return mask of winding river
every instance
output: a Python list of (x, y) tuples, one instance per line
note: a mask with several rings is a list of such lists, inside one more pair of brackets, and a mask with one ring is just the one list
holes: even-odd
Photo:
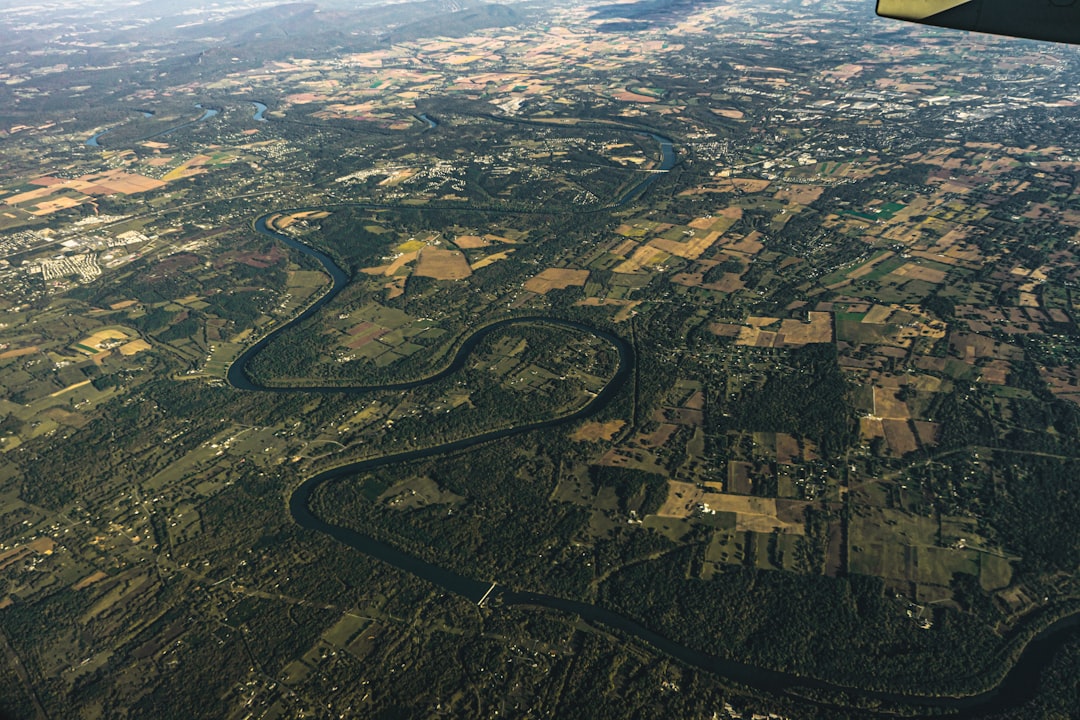
[[(203, 111), (202, 115), (198, 118), (136, 139), (130, 142), (140, 142), (168, 135), (187, 127), (203, 122), (208, 119), (217, 115), (219, 110), (209, 108), (205, 108), (200, 104), (196, 104), (195, 107)], [(113, 130), (113, 127), (99, 132), (90, 137), (84, 144), (89, 147), (101, 147), (99, 139)], [(142, 110), (136, 110), (145, 118), (149, 118), (155, 115), (154, 111)]]
[[(629, 618), (600, 606), (538, 593), (518, 591), (466, 576), (426, 561), (355, 530), (324, 521), (311, 510), (311, 499), (321, 485), (388, 466), (464, 451), (481, 444), (538, 430), (570, 424), (598, 413), (612, 401), (632, 377), (635, 355), (631, 344), (617, 335), (572, 321), (549, 317), (508, 318), (477, 329), (462, 342), (448, 366), (425, 379), (380, 386), (260, 386), (246, 372), (250, 363), (277, 335), (313, 316), (343, 290), (351, 278), (327, 254), (274, 230), (270, 221), (279, 213), (268, 213), (254, 221), (254, 229), (318, 261), (331, 278), (331, 288), (303, 312), (251, 345), (232, 363), (226, 380), (238, 390), (277, 393), (367, 393), (377, 390), (405, 390), (436, 381), (460, 370), (477, 345), (490, 333), (519, 324), (548, 324), (590, 334), (605, 341), (618, 352), (618, 366), (606, 386), (584, 407), (566, 416), (489, 432), (445, 444), (359, 461), (319, 473), (302, 482), (292, 493), (287, 504), (294, 521), (303, 528), (326, 535), (362, 553), (472, 601), (496, 600), (503, 605), (542, 607), (573, 614), (589, 622), (610, 627), (688, 665), (761, 691), (801, 696), (808, 691), (839, 693), (869, 704), (886, 703), (920, 708), (928, 714), (966, 720), (977, 718), (990, 711), (1017, 706), (1033, 697), (1040, 677), (1056, 651), (1075, 634), (1080, 618), (1075, 614), (1058, 621), (1031, 640), (1003, 680), (990, 691), (965, 697), (939, 697), (859, 690), (716, 657), (671, 640)], [(662, 169), (673, 167), (675, 154), (671, 141), (649, 133), (661, 144)], [(651, 175), (623, 195), (619, 205), (640, 196), (657, 177)]]

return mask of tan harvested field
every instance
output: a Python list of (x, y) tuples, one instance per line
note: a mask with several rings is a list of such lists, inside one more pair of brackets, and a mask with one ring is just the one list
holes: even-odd
[(637, 249), (631, 257), (613, 269), (614, 273), (630, 274), (635, 273), (646, 267), (653, 267), (662, 263), (671, 256), (667, 253), (647, 245)]
[(887, 420), (881, 420), (886, 440), (895, 455), (900, 456), (918, 449), (918, 443), (906, 420)]
[(910, 417), (910, 412), (905, 402), (896, 398), (896, 388), (884, 388), (876, 386), (872, 388), (873, 392), (874, 407), (873, 416), (883, 419), (906, 420)]
[(679, 193), (680, 196), (688, 196), (712, 194), (749, 194), (763, 192), (771, 185), (771, 181), (751, 178), (721, 178), (710, 185), (697, 187), (685, 190)]
[(755, 328), (764, 328), (773, 325), (779, 321), (778, 318), (763, 316), (751, 316), (746, 319), (746, 325)]
[(756, 326), (742, 327), (736, 342), (737, 345), (752, 347), (776, 347), (777, 333), (773, 330), (764, 330)]
[(744, 346), (777, 348), (801, 346), (806, 344), (832, 342), (833, 338), (832, 319), (830, 312), (809, 312), (807, 322), (791, 319), (783, 319), (764, 317), (751, 317), (746, 320), (748, 326), (741, 328), (736, 344)]
[(661, 517), (683, 518), (691, 516), (706, 494), (696, 484), (669, 480), (667, 497), (663, 505), (656, 514)]
[(505, 259), (509, 257), (514, 251), (514, 249), (509, 249), (504, 251), (493, 253), (478, 260), (470, 266), (474, 272), (475, 271), (483, 268)]
[(972, 333), (955, 332), (950, 335), (949, 344), (952, 349), (958, 352), (965, 361), (971, 363), (980, 358), (989, 358), (1005, 360), (1020, 359), (1021, 353), (1017, 348), (1011, 345), (997, 341), (992, 338)]
[(459, 248), (466, 249), (476, 249), (490, 246), (491, 242), (477, 235), (460, 235), (455, 238), (454, 242)]
[(138, 300), (127, 300), (125, 301), (118, 302), (110, 305), (109, 308), (113, 310), (120, 310), (128, 308), (138, 304)]
[(625, 240), (613, 249), (611, 251), (614, 256), (625, 257), (630, 253), (638, 246), (638, 242), (634, 240)]
[(704, 493), (701, 501), (711, 510), (719, 512), (734, 513), (736, 517), (736, 530), (742, 532), (769, 533), (776, 529), (785, 534), (801, 535), (805, 533), (803, 514), (806, 503), (802, 501), (780, 501), (770, 498), (715, 492)]
[(691, 227), (696, 230), (706, 230), (716, 233), (718, 237), (731, 228), (742, 216), (742, 209), (736, 206), (725, 208), (717, 212), (712, 217), (699, 218), (703, 226), (699, 228), (691, 222)]
[(756, 193), (763, 192), (771, 185), (771, 181), (762, 179), (752, 178), (731, 178), (728, 182), (737, 190), (746, 193)]
[(112, 170), (101, 174), (86, 176), (70, 182), (69, 186), (89, 194), (135, 194), (164, 187), (166, 183), (155, 179), (139, 175), (127, 173), (121, 170)]
[(612, 440), (615, 436), (625, 425), (625, 421), (621, 420), (613, 420), (606, 422), (588, 422), (584, 424), (570, 436), (573, 440), (581, 442), (586, 441), (593, 442), (601, 440)]
[(722, 337), (738, 337), (742, 329), (742, 326), (727, 323), (713, 322), (708, 325), (708, 330), (715, 335)]
[(124, 340), (129, 340), (130, 336), (126, 333), (117, 329), (110, 328), (95, 332), (95, 333), (79, 341), (77, 344), (86, 348), (92, 348), (96, 350), (102, 350), (103, 346), (113, 341)]
[[(420, 255), (420, 251), (401, 253), (390, 265), (377, 268), (369, 269), (376, 272), (376, 274), (380, 273), (390, 277), (397, 275), (400, 270), (410, 263), (418, 259)], [(370, 270), (365, 268), (364, 273)]]
[[(9, 196), (2, 201), (6, 205), (13, 206), (32, 202), (37, 209), (32, 214), (41, 215), (79, 205), (86, 200), (86, 196), (122, 194), (135, 194), (164, 187), (165, 183), (155, 179), (114, 169), (73, 179), (59, 181), (37, 189)], [(65, 191), (81, 194), (74, 197), (70, 195), (56, 197), (52, 196)]]
[(936, 284), (944, 282), (947, 276), (946, 272), (912, 263), (907, 263), (891, 273), (889, 275), (906, 280), (920, 280)]
[(914, 421), (919, 441), (924, 445), (936, 445), (938, 434), (940, 430), (940, 424), (926, 421)]
[(861, 322), (871, 324), (884, 324), (894, 312), (894, 308), (881, 305), (874, 305), (871, 309), (864, 317)]
[(624, 223), (616, 228), (615, 233), (626, 237), (643, 238), (648, 232), (647, 228), (635, 226), (625, 223)]
[(36, 205), (34, 210), (30, 214), (37, 216), (47, 215), (58, 211), (73, 208), (81, 205), (84, 200), (80, 198), (79, 199), (68, 197), (61, 197), (48, 201), (44, 201)]
[(124, 356), (131, 356), (147, 350), (151, 350), (151, 345), (143, 339), (137, 339), (119, 347), (120, 354)]
[(563, 268), (547, 268), (536, 276), (526, 281), (524, 285), (525, 289), (540, 294), (544, 294), (552, 290), (584, 286), (589, 276), (589, 271)]
[(784, 342), (787, 346), (829, 342), (833, 341), (832, 318), (830, 313), (818, 312), (808, 312), (808, 322), (802, 322), (798, 320), (786, 319), (782, 321), (780, 333)]
[(796, 185), (789, 185), (778, 190), (773, 196), (777, 199), (801, 205), (808, 205), (821, 197), (825, 188), (818, 186)]
[(55, 191), (49, 187), (42, 188), (8, 196), (3, 201), (5, 205), (13, 206), (34, 203), (34, 207), (38, 207), (42, 204), (50, 201), (46, 200), (51, 197)]
[(632, 102), (652, 104), (658, 102), (657, 98), (628, 91), (622, 91), (614, 94), (614, 99), (625, 102)]
[(958, 226), (951, 229), (940, 238), (937, 241), (938, 246), (948, 247), (952, 247), (957, 244), (966, 244), (965, 241), (970, 233), (969, 228), (965, 226)]
[(860, 432), (862, 440), (870, 440), (877, 437), (885, 437), (885, 432), (880, 418), (868, 417), (862, 417), (860, 420)]
[(1039, 300), (1037, 294), (1026, 292), (1021, 292), (1019, 295), (1019, 305), (1022, 307), (1028, 307), (1035, 308), (1039, 307)]
[(719, 238), (720, 234), (715, 232), (699, 237), (693, 237), (686, 242), (682, 242), (658, 238), (649, 241), (648, 245), (664, 252), (687, 259), (697, 259)]
[(943, 384), (943, 379), (930, 375), (916, 375), (914, 378), (914, 384), (916, 389), (921, 392), (929, 392), (931, 393), (940, 392)]
[(743, 111), (727, 108), (712, 108), (712, 112), (717, 115), (725, 118), (737, 120), (742, 119), (744, 115)]
[(484, 56), (480, 55), (458, 54), (448, 56), (443, 60), (449, 65), (461, 65), (470, 64), (481, 60)]
[(864, 66), (857, 64), (845, 64), (832, 69), (823, 71), (821, 75), (845, 81), (857, 76), (863, 72)]
[(39, 349), (38, 346), (29, 346), (24, 348), (12, 349), (0, 352), (0, 360), (20, 357), (36, 353)]
[(795, 437), (785, 433), (776, 433), (776, 452), (777, 462), (781, 464), (791, 464), (798, 461), (801, 457), (801, 453), (798, 441)]
[(733, 223), (741, 219), (744, 214), (742, 207), (735, 205), (731, 205), (713, 213), (719, 217), (725, 218)]
[(721, 243), (726, 250), (749, 255), (756, 255), (764, 249), (764, 245), (760, 241), (761, 234), (755, 231), (743, 238), (733, 238), (732, 241)]
[(472, 273), (465, 255), (459, 251), (450, 250), (436, 247), (428, 247), (420, 251), (418, 263), (414, 273), (420, 277), (428, 277), (440, 280), (460, 280), (470, 277)]

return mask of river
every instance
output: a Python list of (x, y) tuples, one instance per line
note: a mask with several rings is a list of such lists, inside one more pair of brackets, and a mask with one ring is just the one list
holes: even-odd
[[(510, 318), (477, 329), (462, 342), (449, 365), (432, 376), (418, 380), (379, 386), (272, 387), (255, 384), (246, 371), (251, 361), (274, 337), (315, 314), (345, 288), (350, 278), (327, 254), (272, 229), (267, 221), (278, 213), (260, 216), (254, 223), (255, 230), (319, 261), (331, 279), (331, 288), (307, 309), (248, 348), (230, 366), (226, 380), (239, 390), (281, 393), (369, 393), (376, 390), (405, 390), (433, 382), (460, 370), (479, 342), (488, 334), (516, 324), (539, 323), (555, 325), (594, 335), (610, 344), (618, 353), (618, 367), (609, 382), (586, 406), (566, 416), (493, 431), (441, 445), (362, 460), (316, 474), (300, 484), (289, 497), (289, 510), (295, 522), (303, 528), (324, 534), (364, 554), (477, 603), (486, 593), (488, 601), (506, 605), (542, 607), (573, 614), (587, 621), (613, 628), (693, 667), (764, 692), (801, 695), (805, 690), (844, 694), (865, 702), (899, 704), (921, 708), (935, 717), (945, 714), (957, 720), (973, 720), (991, 711), (1017, 706), (1034, 696), (1038, 679), (1055, 653), (1077, 632), (1080, 615), (1071, 615), (1055, 623), (1027, 643), (1017, 662), (998, 685), (987, 692), (965, 697), (940, 697), (860, 690), (712, 656), (669, 639), (631, 619), (603, 607), (568, 599), (498, 586), (431, 563), (350, 528), (334, 525), (318, 517), (311, 509), (312, 496), (325, 483), (351, 477), (390, 465), (398, 465), (446, 454), (458, 453), (487, 442), (581, 421), (605, 408), (630, 380), (636, 359), (631, 344), (616, 335), (575, 322), (551, 317)], [(661, 144), (661, 170), (671, 169), (675, 160), (673, 142), (649, 132)], [(656, 178), (653, 174), (624, 194), (622, 204), (641, 195)]]
[[(219, 111), (215, 109), (204, 109), (200, 103), (194, 106), (204, 111), (202, 115), (196, 119), (137, 139), (131, 142), (139, 142), (168, 135), (186, 127), (197, 124), (217, 115)], [(93, 147), (101, 147), (99, 139), (108, 133), (112, 131), (113, 127), (99, 132), (90, 137), (85, 143), (86, 146)], [(145, 118), (149, 118), (155, 115), (154, 111), (142, 110), (136, 110)]]
[[(85, 143), (86, 146), (93, 147), (101, 147), (99, 140), (100, 138), (113, 130), (110, 128), (99, 132), (90, 137)], [(149, 118), (154, 116), (154, 112), (146, 110), (135, 110), (135, 112), (139, 112), (144, 118)]]

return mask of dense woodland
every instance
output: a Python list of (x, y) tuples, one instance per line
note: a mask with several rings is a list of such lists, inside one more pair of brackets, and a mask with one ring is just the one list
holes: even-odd
[[(811, 11), (789, 0), (726, 20), (724, 42), (668, 30), (703, 6), (651, 1), (599, 8), (591, 21), (564, 15), (597, 54), (527, 86), (486, 79), (476, 91), (430, 89), (471, 74), (532, 73), (510, 34), (463, 65), (419, 40), (501, 27), (562, 43), (536, 7), (415, 2), (377, 11), (354, 33), (356, 8), (284, 6), (206, 28), (151, 22), (137, 44), (124, 29), (28, 53), (50, 29), (15, 28), (0, 43), (17, 62), (0, 86), (3, 198), (48, 186), (36, 178), (126, 168), (162, 178), (199, 154), (227, 156), (149, 193), (109, 193), (46, 217), (18, 209), (0, 222), (56, 233), (103, 215), (152, 236), (91, 282), (18, 273), (64, 246), (10, 256), (0, 270), (34, 290), (25, 302), (0, 294), (0, 542), (0, 716), (16, 718), (422, 717), (697, 718), (853, 718), (939, 715), (934, 698), (1003, 690), (947, 718), (1071, 718), (1080, 702), (1080, 644), (1075, 627), (1036, 637), (1060, 617), (1077, 617), (1080, 413), (1072, 388), (1080, 358), (1074, 217), (1079, 177), (1070, 156), (1072, 59), (993, 46), (989, 51), (890, 30), (851, 43), (857, 28), (847, 5), (792, 43), (778, 27)], [(482, 606), (294, 523), (288, 501), (304, 481), (347, 464), (455, 443), (454, 451), (333, 478), (310, 498), (315, 515), (499, 590)], [(778, 692), (677, 660), (636, 635), (559, 611), (501, 601), (502, 593), (533, 592), (611, 610), (695, 652), (805, 679), (804, 687)], [(327, 211), (282, 230), (329, 255), (351, 279), (317, 314), (278, 333), (247, 368), (253, 381), (285, 392), (239, 392), (225, 382), (230, 359), (307, 308), (329, 287), (319, 262), (251, 229), (254, 217), (293, 208)], [(461, 251), (464, 280), (437, 280), (409, 266), (381, 273), (410, 243)], [(355, 85), (366, 102), (384, 82), (393, 104), (336, 116), (318, 93)], [(470, 344), (476, 330), (504, 320), (540, 317), (583, 323), (632, 347), (632, 368), (603, 335), (535, 320), (507, 325)], [(830, 328), (813, 342), (785, 341), (776, 330), (814, 312), (830, 313)], [(565, 288), (525, 289), (544, 269), (582, 275)], [(597, 413), (559, 424), (588, 406), (622, 369), (630, 371)], [(376, 318), (389, 355), (350, 345)], [(676, 167), (653, 174), (660, 153), (652, 131), (675, 139)], [(336, 68), (341, 58), (376, 48), (379, 66)], [(107, 351), (79, 345), (101, 329), (118, 330)], [(220, 111), (216, 123), (192, 123), (195, 101)], [(962, 254), (948, 258), (932, 243), (959, 235)], [(251, 119), (253, 99), (269, 104), (272, 121)], [(947, 55), (956, 76), (924, 71)], [(625, 54), (681, 48), (638, 63)], [(476, 435), (526, 429), (470, 447)], [(1000, 109), (1036, 89), (1029, 108)], [(692, 248), (723, 217), (711, 245)], [(80, 139), (108, 128), (96, 149)], [(903, 228), (888, 222), (913, 205)]]

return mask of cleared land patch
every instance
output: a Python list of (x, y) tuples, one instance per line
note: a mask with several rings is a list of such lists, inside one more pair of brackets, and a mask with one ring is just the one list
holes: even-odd
[(945, 281), (948, 274), (944, 271), (912, 263), (908, 263), (894, 270), (890, 275), (903, 280), (921, 280), (935, 284), (939, 284)]
[(570, 436), (572, 439), (579, 442), (606, 440), (612, 440), (615, 436), (625, 425), (625, 421), (621, 420), (613, 420), (606, 422), (588, 422), (584, 424)]
[(94, 355), (128, 343), (132, 338), (132, 334), (116, 328), (107, 328), (98, 331), (76, 343), (73, 348), (85, 354)]
[(119, 347), (120, 354), (126, 356), (131, 356), (147, 350), (151, 350), (151, 345), (143, 339), (138, 339), (125, 344)]
[[(808, 322), (792, 319), (784, 319), (765, 317), (751, 317), (747, 319), (747, 325), (740, 329), (736, 344), (745, 346), (778, 348), (803, 346), (807, 344), (832, 342), (833, 338), (832, 317), (830, 313), (813, 311), (808, 314)], [(779, 322), (779, 327), (774, 326)]]
[(654, 267), (662, 263), (672, 256), (668, 253), (648, 245), (638, 248), (630, 258), (613, 269), (613, 272), (623, 274), (630, 274), (635, 273), (647, 267)]
[(454, 242), (460, 249), (477, 249), (490, 246), (492, 243), (486, 239), (476, 235), (460, 235), (455, 238)]
[(776, 499), (752, 496), (726, 494), (710, 492), (705, 495), (704, 504), (707, 508), (706, 512), (734, 513), (736, 517), (736, 530), (766, 533), (778, 530), (786, 534), (804, 535), (805, 528), (801, 518), (802, 507), (806, 504), (787, 502), (781, 512)]
[(896, 398), (896, 388), (884, 388), (874, 386), (873, 390), (874, 416), (883, 419), (894, 419), (907, 420), (910, 416), (910, 412), (905, 401)]
[(525, 282), (525, 289), (541, 294), (558, 289), (564, 289), (575, 286), (584, 286), (589, 276), (589, 271), (560, 268), (549, 268), (544, 270), (539, 274)]
[(38, 346), (23, 347), (25, 348), (11, 349), (0, 353), (0, 360), (20, 357), (33, 354), (39, 350)]
[(886, 440), (895, 455), (902, 456), (918, 449), (918, 443), (906, 420), (886, 420), (881, 420)]
[(693, 514), (705, 495), (704, 491), (695, 484), (672, 480), (668, 482), (668, 492), (667, 497), (663, 505), (657, 513), (659, 517), (686, 518)]
[(459, 251), (433, 247), (428, 247), (420, 251), (415, 274), (420, 277), (428, 277), (438, 280), (461, 280), (471, 276), (472, 271), (464, 254)]
[(493, 253), (478, 260), (471, 265), (471, 269), (474, 271), (481, 269), (501, 260), (508, 258), (514, 251), (514, 249), (509, 249), (507, 250)]

